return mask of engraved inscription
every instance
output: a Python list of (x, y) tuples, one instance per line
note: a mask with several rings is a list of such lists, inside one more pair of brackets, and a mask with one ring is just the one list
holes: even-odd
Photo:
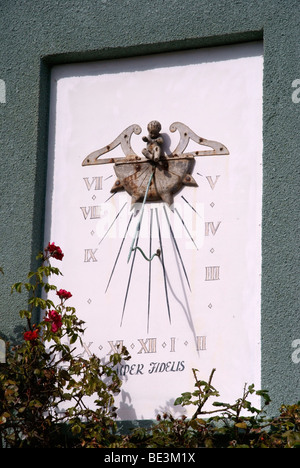
[[(137, 339), (139, 346), (135, 347), (135, 339), (129, 347), (125, 339), (108, 340), (98, 346), (98, 348), (101, 352), (104, 349), (106, 355), (119, 354), (122, 352), (123, 347), (131, 348), (132, 353), (135, 349), (135, 353), (139, 355), (150, 354), (169, 354), (184, 348), (191, 346), (198, 351), (207, 351), (207, 337), (204, 335), (199, 335), (195, 337), (195, 341), (188, 341), (183, 337), (172, 337), (165, 340), (161, 340), (156, 337), (150, 338), (143, 338)], [(93, 350), (97, 343), (91, 342), (87, 343), (83, 342), (82, 344), (84, 353), (91, 355), (93, 354)], [(175, 350), (175, 342), (178, 342), (178, 349)]]
[(145, 340), (141, 339), (138, 339), (138, 340), (142, 346), (142, 347), (138, 353), (138, 354), (142, 354), (143, 352), (148, 353), (156, 353), (156, 338), (149, 338)]
[(206, 180), (207, 179), (210, 186), (213, 191), (217, 183), (220, 176), (221, 175), (217, 175), (214, 181), (213, 181), (211, 176), (206, 176)]
[(102, 206), (90, 206), (86, 207), (86, 206), (84, 207), (80, 207), (81, 210), (85, 220), (89, 217), (91, 219), (100, 219), (101, 217)]
[(214, 222), (205, 222), (205, 236), (209, 236), (210, 234), (210, 233), (214, 236), (219, 228), (221, 223), (221, 221), (218, 221), (218, 222), (215, 226)]
[(220, 280), (220, 266), (207, 266), (205, 269), (205, 281), (213, 281)]
[(110, 350), (107, 354), (113, 353), (111, 354), (121, 353), (122, 349), (124, 345), (124, 341), (123, 340), (119, 340), (115, 343), (115, 345), (113, 341), (108, 341), (109, 344), (111, 349)]
[(198, 352), (200, 350), (204, 350), (208, 349), (206, 347), (206, 336), (197, 336), (196, 347)]
[(102, 190), (102, 183), (103, 177), (101, 176), (96, 176), (98, 177), (93, 177), (91, 181), (90, 182), (90, 178), (86, 177), (82, 179), (84, 180), (87, 190), (89, 191), (93, 188), (95, 190)]
[(85, 249), (84, 252), (84, 262), (97, 262), (95, 255), (98, 249)]

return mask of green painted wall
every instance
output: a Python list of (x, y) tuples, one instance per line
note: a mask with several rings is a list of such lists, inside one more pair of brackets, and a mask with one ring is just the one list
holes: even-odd
[(109, 59), (162, 52), (259, 40), (264, 40), (264, 141), (263, 234), (262, 305), (262, 388), (269, 388), (275, 410), (282, 402), (293, 403), (300, 399), (300, 364), (292, 360), (293, 341), (300, 338), (299, 313), (299, 200), (300, 104), (292, 96), (296, 89), (291, 86), (295, 79), (300, 79), (300, 0), (45, 0), (0, 0), (0, 80), (5, 81), (5, 102), (0, 98), (0, 149), (1, 159), (0, 182), (0, 263), (6, 275), (0, 277), (0, 333), (3, 338), (16, 339), (22, 330), (17, 313), (27, 299), (23, 296), (10, 295), (10, 284), (23, 279), (33, 266), (36, 253), (42, 248), (43, 235), (49, 89), (49, 76), (52, 65), (70, 62)]

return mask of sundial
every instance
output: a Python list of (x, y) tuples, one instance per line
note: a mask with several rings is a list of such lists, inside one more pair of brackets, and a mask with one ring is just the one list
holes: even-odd
[[(117, 400), (118, 416), (121, 420), (154, 419), (163, 410), (178, 415), (173, 399), (194, 387), (192, 369), (197, 368), (204, 381), (216, 367), (215, 385), (221, 393), (222, 401), (232, 401), (233, 392), (238, 399), (245, 382), (254, 382), (259, 389), (260, 367), (261, 232), (262, 172), (262, 93), (263, 59), (257, 53), (257, 45), (250, 44), (241, 47), (199, 50), (91, 63), (61, 65), (53, 68), (51, 77), (49, 143), (45, 229), (45, 245), (52, 241), (63, 249), (64, 257), (56, 286), (71, 292), (70, 304), (86, 325), (82, 342), (76, 351), (85, 356), (93, 354), (105, 361), (125, 345), (132, 358), (118, 366), (118, 372), (123, 381), (122, 391)], [(55, 302), (55, 291), (49, 291), (49, 298)]]
[[(153, 214), (151, 210), (150, 248), (147, 255), (138, 245), (145, 204), (149, 202), (166, 204), (170, 210), (174, 211), (174, 198), (184, 186), (198, 187), (197, 183), (192, 175), (196, 157), (221, 156), (229, 155), (229, 151), (223, 143), (206, 139), (199, 136), (186, 125), (180, 122), (175, 122), (170, 125), (170, 132), (179, 131), (179, 141), (176, 147), (169, 155), (164, 152), (164, 141), (161, 131), (160, 121), (154, 120), (147, 125), (148, 135), (143, 137), (146, 146), (142, 151), (142, 155), (138, 155), (132, 148), (131, 139), (133, 133), (138, 135), (143, 131), (139, 125), (133, 124), (129, 126), (111, 143), (89, 154), (82, 162), (82, 166), (88, 166), (108, 164), (114, 164), (114, 170), (117, 177), (110, 191), (114, 194), (125, 190), (131, 197), (131, 208), (139, 205), (140, 216), (129, 252), (128, 261), (130, 260), (132, 252), (140, 251), (145, 259), (150, 262), (157, 256), (161, 260), (164, 276), (165, 292), (169, 319), (171, 323), (171, 314), (168, 297), (167, 286), (167, 276), (157, 208), (155, 212), (159, 236), (159, 247), (154, 254), (151, 249)], [(189, 287), (190, 285), (180, 250), (171, 226), (167, 212), (164, 207), (166, 219), (169, 226), (172, 241), (175, 245), (180, 262)], [(129, 274), (122, 314), (121, 325), (123, 320), (135, 257), (134, 256)], [(120, 145), (124, 155), (120, 157), (103, 158), (101, 157), (114, 149)], [(191, 139), (199, 145), (199, 150), (188, 152), (186, 149)], [(106, 290), (107, 290), (113, 275), (124, 240), (123, 238)], [(149, 325), (150, 289), (148, 295), (148, 327)], [(150, 285), (151, 266), (149, 264), (149, 283)], [(120, 211), (116, 216), (115, 220), (120, 216)], [(177, 215), (180, 216), (179, 212), (176, 210)], [(129, 222), (133, 219), (131, 215)], [(180, 220), (184, 223), (184, 219)]]
[[(125, 190), (131, 195), (132, 205), (143, 200), (146, 193), (146, 201), (161, 201), (172, 207), (174, 196), (180, 191), (183, 186), (198, 186), (192, 175), (195, 157), (206, 156), (228, 155), (229, 151), (222, 143), (208, 140), (198, 136), (187, 126), (180, 122), (174, 122), (170, 127), (171, 132), (179, 131), (180, 137), (179, 143), (171, 154), (166, 155), (163, 149), (163, 138), (161, 134), (161, 124), (157, 121), (151, 121), (147, 127), (149, 134), (142, 139), (148, 144), (142, 152), (143, 156), (137, 155), (131, 145), (131, 137), (133, 133), (140, 134), (142, 130), (140, 126), (135, 124), (128, 127), (111, 143), (87, 156), (81, 165), (86, 166), (104, 164), (114, 164), (114, 168), (117, 178), (114, 185), (111, 189), (112, 193)], [(122, 149), (125, 157), (101, 159), (101, 156), (116, 148), (119, 144)], [(202, 146), (210, 147), (210, 150), (199, 150), (191, 152), (184, 152), (190, 139)]]

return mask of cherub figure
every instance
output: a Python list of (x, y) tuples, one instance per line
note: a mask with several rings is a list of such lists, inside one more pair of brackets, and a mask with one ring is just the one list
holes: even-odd
[(162, 148), (163, 140), (162, 136), (160, 135), (161, 125), (158, 121), (151, 121), (147, 127), (148, 133), (149, 131), (148, 137), (145, 136), (141, 139), (147, 143), (147, 147), (142, 150), (143, 155), (147, 158), (152, 160), (156, 162), (160, 159), (163, 154)]

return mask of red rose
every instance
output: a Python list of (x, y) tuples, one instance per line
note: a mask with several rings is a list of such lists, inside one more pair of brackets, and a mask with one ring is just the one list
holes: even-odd
[(56, 294), (58, 295), (60, 299), (67, 299), (73, 296), (72, 295), (70, 292), (69, 292), (63, 289), (60, 289)]
[(45, 250), (45, 251), (50, 253), (50, 256), (61, 261), (64, 256), (60, 247), (55, 245), (54, 243), (51, 243), (51, 245), (49, 241), (48, 247)]
[(38, 329), (37, 329), (33, 331), (28, 331), (24, 333), (24, 340), (27, 341), (35, 341), (38, 337)]
[(56, 333), (62, 325), (62, 319), (60, 314), (55, 310), (52, 310), (48, 312), (48, 317), (44, 319), (46, 320), (44, 321), (50, 322), (52, 323), (51, 328), (52, 332)]

